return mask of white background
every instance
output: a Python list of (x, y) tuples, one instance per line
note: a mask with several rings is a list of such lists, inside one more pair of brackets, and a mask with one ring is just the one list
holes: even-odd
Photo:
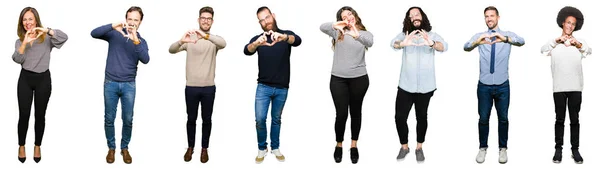
[[(566, 122), (563, 164), (551, 163), (554, 150), (554, 112), (550, 63), (550, 58), (540, 54), (541, 45), (561, 35), (561, 30), (556, 23), (557, 12), (566, 5), (576, 6), (584, 13), (586, 23), (574, 36), (585, 38), (592, 48), (597, 46), (591, 31), (597, 29), (598, 14), (591, 1), (547, 1), (541, 2), (508, 0), (492, 2), (471, 0), (449, 1), (436, 0), (424, 1), (296, 1), (193, 1), (189, 0), (149, 1), (39, 1), (14, 1), (1, 7), (0, 53), (4, 56), (0, 63), (0, 121), (0, 169), (300, 169), (315, 168), (334, 169), (401, 168), (440, 169), (448, 167), (474, 169), (500, 169), (534, 167), (541, 169), (589, 169), (599, 166), (598, 110), (600, 99), (593, 97), (600, 93), (599, 60), (592, 55), (584, 60), (585, 81), (580, 119), (581, 127), (581, 152), (585, 160), (584, 165), (575, 165), (570, 157), (569, 126)], [(416, 163), (413, 149), (402, 163), (395, 160), (400, 146), (393, 115), (402, 54), (391, 49), (388, 43), (402, 30), (402, 22), (406, 12), (410, 6), (421, 6), (428, 16), (435, 31), (449, 43), (448, 52), (436, 54), (437, 89), (429, 107), (429, 127), (424, 148), (426, 160), (422, 165)], [(104, 163), (107, 149), (103, 126), (103, 87), (107, 42), (90, 37), (90, 32), (98, 26), (124, 20), (125, 12), (132, 5), (142, 6), (145, 16), (138, 32), (149, 42), (150, 61), (148, 65), (139, 64), (133, 134), (130, 146), (134, 164), (125, 165), (118, 154), (114, 165)], [(350, 127), (346, 131), (343, 162), (339, 164), (334, 163), (332, 156), (335, 144), (334, 124), (335, 112), (329, 89), (329, 80), (333, 54), (331, 50), (330, 38), (318, 30), (321, 23), (335, 21), (335, 13), (344, 5), (352, 6), (358, 13), (367, 29), (374, 34), (374, 46), (367, 51), (366, 58), (370, 84), (363, 107), (362, 128), (359, 142), (360, 162), (352, 166), (349, 157)], [(285, 163), (277, 162), (271, 153), (260, 166), (254, 163), (257, 149), (254, 114), (254, 98), (258, 71), (257, 56), (245, 56), (242, 51), (250, 39), (262, 31), (255, 15), (257, 8), (266, 4), (275, 14), (280, 28), (292, 30), (302, 38), (302, 44), (292, 50), (290, 90), (282, 118), (281, 149), (287, 158)], [(27, 161), (24, 165), (17, 161), (17, 134), (18, 106), (16, 92), (20, 66), (12, 61), (19, 12), (28, 5), (38, 9), (44, 26), (63, 30), (70, 38), (61, 49), (52, 51), (51, 67), (53, 90), (46, 116), (46, 130), (42, 148), (43, 160), (38, 164), (33, 163), (34, 119), (32, 114), (27, 141)], [(501, 166), (497, 161), (497, 116), (492, 112), (487, 162), (480, 165), (474, 162), (478, 147), (476, 86), (479, 72), (479, 58), (477, 50), (467, 53), (462, 46), (476, 33), (486, 30), (483, 9), (494, 4), (500, 11), (499, 25), (502, 30), (511, 31), (523, 37), (527, 43), (522, 47), (513, 47), (510, 62), (511, 100), (509, 115), (510, 123), (508, 147), (508, 163)], [(210, 161), (204, 165), (199, 162), (199, 148), (191, 163), (181, 160), (187, 147), (185, 124), (186, 118), (184, 95), (185, 79), (185, 52), (174, 55), (168, 53), (169, 45), (179, 39), (187, 29), (197, 28), (198, 10), (207, 4), (215, 9), (214, 23), (211, 32), (225, 38), (228, 47), (218, 52), (216, 77), (217, 91), (209, 153)], [(411, 150), (416, 147), (415, 117), (412, 111), (409, 120)], [(117, 147), (120, 141), (121, 113), (119, 108), (116, 121)], [(197, 146), (200, 146), (201, 123), (198, 119)]]

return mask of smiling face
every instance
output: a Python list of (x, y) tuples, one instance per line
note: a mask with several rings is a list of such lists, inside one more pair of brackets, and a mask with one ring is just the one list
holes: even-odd
[(32, 11), (30, 10), (31, 11), (27, 11), (23, 16), (22, 22), (23, 28), (27, 31), (29, 31), (34, 28), (37, 27), (37, 22), (35, 17)]
[(563, 34), (566, 35), (572, 35), (573, 32), (576, 26), (577, 21), (575, 17), (571, 16), (568, 16), (562, 24)]
[(356, 24), (356, 20), (355, 16), (353, 12), (349, 10), (344, 10), (343, 12), (342, 10), (341, 17), (343, 21), (347, 21), (349, 25), (354, 25)]
[(493, 10), (488, 10), (484, 12), (485, 18), (486, 25), (487, 25), (489, 29), (496, 29), (497, 27), (499, 16), (497, 15), (497, 11)]
[(270, 12), (270, 10), (266, 9), (264, 9), (257, 14), (257, 17), (261, 26), (264, 31), (268, 31), (272, 30), (275, 31), (277, 30), (277, 26), (275, 18), (275, 15)]
[(141, 23), (141, 14), (137, 11), (130, 11), (132, 12), (128, 12), (126, 17), (126, 21), (129, 26), (136, 26), (138, 30)]
[(211, 28), (213, 21), (213, 16), (212, 14), (207, 12), (203, 12), (202, 14), (201, 12), (200, 18), (198, 20), (200, 27), (201, 30), (205, 32), (209, 32)]
[(420, 28), (420, 27), (422, 23), (422, 16), (419, 10), (420, 9), (414, 8), (410, 10), (409, 13), (410, 20), (412, 24), (415, 28)]

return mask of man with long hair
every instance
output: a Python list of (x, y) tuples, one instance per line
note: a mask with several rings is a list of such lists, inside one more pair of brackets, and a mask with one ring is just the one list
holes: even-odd
[(396, 111), (395, 115), (396, 129), (400, 138), (401, 148), (397, 157), (398, 160), (403, 160), (409, 152), (408, 141), (408, 133), (409, 131), (407, 121), (409, 113), (414, 104), (417, 121), (416, 129), (417, 137), (417, 145), (415, 150), (416, 160), (421, 163), (425, 159), (422, 147), (428, 125), (427, 120), (427, 112), (430, 100), (436, 90), (435, 69), (434, 63), (435, 55), (435, 51), (440, 52), (444, 52), (448, 50), (448, 45), (441, 36), (432, 31), (432, 27), (427, 16), (420, 7), (411, 7), (406, 13), (403, 23), (403, 31), (394, 38), (391, 43), (391, 47), (395, 50), (403, 50), (402, 57), (402, 64), (395, 106)]

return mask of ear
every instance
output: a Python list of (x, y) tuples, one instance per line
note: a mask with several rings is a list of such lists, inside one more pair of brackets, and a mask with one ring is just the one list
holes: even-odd
[(197, 21), (200, 25), (201, 21), (200, 17), (198, 17)]
[(273, 13), (271, 14), (274, 20), (276, 19), (276, 17), (275, 13)]

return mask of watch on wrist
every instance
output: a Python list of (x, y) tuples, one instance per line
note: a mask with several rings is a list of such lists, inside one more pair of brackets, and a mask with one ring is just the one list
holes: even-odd
[(51, 35), (50, 32), (52, 29), (49, 27), (45, 28), (47, 29), (47, 34), (50, 35)]
[(507, 36), (505, 36), (505, 41), (503, 42), (508, 43), (509, 43), (509, 37)]

